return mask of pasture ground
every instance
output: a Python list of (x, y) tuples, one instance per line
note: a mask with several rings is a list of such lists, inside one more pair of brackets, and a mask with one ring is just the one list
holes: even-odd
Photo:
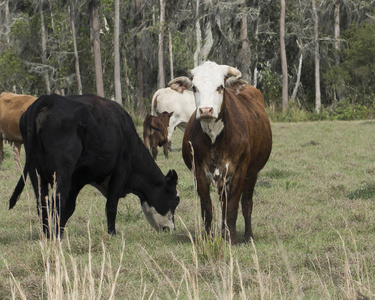
[(14, 210), (8, 211), (8, 200), (21, 173), (14, 160), (11, 147), (6, 145), (6, 158), (0, 169), (0, 299), (273, 299), (375, 299), (375, 121), (345, 122), (273, 123), (273, 150), (269, 162), (259, 175), (255, 196), (252, 221), (255, 243), (243, 244), (244, 223), (240, 212), (237, 227), (240, 244), (234, 247), (222, 240), (217, 230), (220, 226), (220, 205), (212, 188), (215, 211), (214, 237), (203, 239), (199, 200), (194, 189), (193, 175), (184, 165), (181, 154), (182, 132), (177, 129), (173, 137), (175, 148), (167, 161), (159, 150), (158, 163), (165, 174), (172, 167), (179, 175), (180, 204), (176, 211), (176, 230), (172, 233), (157, 233), (146, 221), (137, 197), (130, 195), (120, 200), (117, 221), (118, 236), (110, 237), (106, 232), (105, 201), (101, 194), (92, 187), (87, 187), (79, 194), (76, 210), (67, 225), (66, 234), (61, 240), (46, 240), (41, 237), (41, 225), (36, 212), (34, 196), (29, 182)]

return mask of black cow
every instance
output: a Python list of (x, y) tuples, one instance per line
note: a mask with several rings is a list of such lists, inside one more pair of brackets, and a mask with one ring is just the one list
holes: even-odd
[[(55, 173), (57, 186), (56, 199), (52, 199), (52, 208), (56, 209), (58, 220), (56, 224), (57, 234), (62, 233), (66, 223), (75, 210), (76, 198), (81, 189), (86, 185), (90, 184), (97, 188), (107, 199), (106, 206), (108, 233), (116, 234), (115, 223), (119, 198), (129, 193), (133, 193), (140, 198), (142, 208), (150, 224), (157, 229), (174, 229), (174, 211), (180, 201), (176, 190), (177, 180), (177, 173), (172, 169), (164, 176), (139, 137), (136, 131), (131, 117), (115, 102), (94, 95), (72, 96), (63, 97), (55, 94), (47, 96), (42, 96), (34, 102), (22, 116), (20, 122), (20, 127), (26, 151), (26, 160), (23, 172), (24, 179), (29, 174), (36, 197), (38, 212), (42, 212), (43, 229), (46, 235), (50, 235), (46, 204), (48, 193), (48, 184), (53, 185)], [(10, 199), (10, 210), (15, 205), (25, 185), (22, 175)]]

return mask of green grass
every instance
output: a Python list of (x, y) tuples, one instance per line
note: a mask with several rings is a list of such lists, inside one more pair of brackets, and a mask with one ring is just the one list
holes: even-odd
[(182, 131), (176, 130), (173, 139), (175, 150), (166, 161), (160, 149), (158, 163), (165, 174), (172, 167), (178, 172), (181, 202), (176, 211), (176, 230), (172, 233), (157, 233), (147, 222), (142, 212), (138, 198), (132, 195), (120, 200), (117, 222), (118, 236), (112, 237), (106, 234), (105, 200), (98, 191), (88, 186), (79, 195), (76, 211), (68, 222), (66, 234), (62, 240), (47, 241), (40, 236), (41, 226), (36, 211), (34, 196), (30, 184), (13, 210), (8, 211), (8, 200), (21, 172), (15, 162), (10, 146), (6, 146), (6, 158), (0, 170), (1, 203), (0, 212), (0, 299), (207, 299), (375, 299), (375, 121), (370, 121), (339, 122), (272, 123), (274, 144), (270, 160), (260, 174), (256, 189), (252, 222), (255, 242), (243, 244), (244, 225), (241, 212), (236, 223), (240, 245), (231, 246), (221, 238), (219, 231), (221, 214), (217, 196), (212, 192), (215, 209), (214, 233), (212, 238), (204, 238), (198, 198), (194, 190), (193, 176), (184, 165), (181, 154)]

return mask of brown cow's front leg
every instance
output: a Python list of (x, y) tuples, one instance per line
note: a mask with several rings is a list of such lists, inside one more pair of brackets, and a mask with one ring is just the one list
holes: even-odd
[(245, 181), (244, 186), (243, 193), (241, 201), (242, 207), (242, 213), (244, 217), (245, 223), (245, 241), (247, 242), (252, 238), (253, 240), (253, 235), (251, 225), (251, 220), (253, 205), (253, 197), (254, 189), (257, 179), (257, 174), (251, 174), (253, 175), (248, 175)]
[(222, 200), (222, 225), (223, 233), (226, 238), (228, 237), (228, 230), (229, 232), (229, 239), (232, 244), (236, 244), (237, 242), (236, 229), (236, 223), (238, 212), (240, 192), (236, 192), (235, 194), (230, 194), (226, 197), (227, 196), (223, 195)]
[(168, 142), (165, 142), (163, 145), (163, 152), (166, 159), (168, 159)]
[[(157, 151), (158, 143), (158, 139), (157, 134), (156, 136), (153, 136), (152, 141), (151, 147), (152, 149), (152, 155), (155, 161), (157, 160), (158, 150)], [(153, 134), (155, 135), (155, 133)]]
[(212, 220), (212, 204), (211, 200), (210, 195), (209, 183), (203, 172), (198, 172), (197, 170), (197, 191), (200, 198), (201, 206), (201, 212), (203, 221), (204, 221), (206, 233), (209, 234), (210, 232)]

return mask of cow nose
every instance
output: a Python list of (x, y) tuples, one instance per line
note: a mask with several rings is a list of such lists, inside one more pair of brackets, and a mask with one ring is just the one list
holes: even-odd
[(201, 107), (203, 108), (199, 108), (199, 113), (201, 118), (212, 118), (213, 114), (213, 107)]

